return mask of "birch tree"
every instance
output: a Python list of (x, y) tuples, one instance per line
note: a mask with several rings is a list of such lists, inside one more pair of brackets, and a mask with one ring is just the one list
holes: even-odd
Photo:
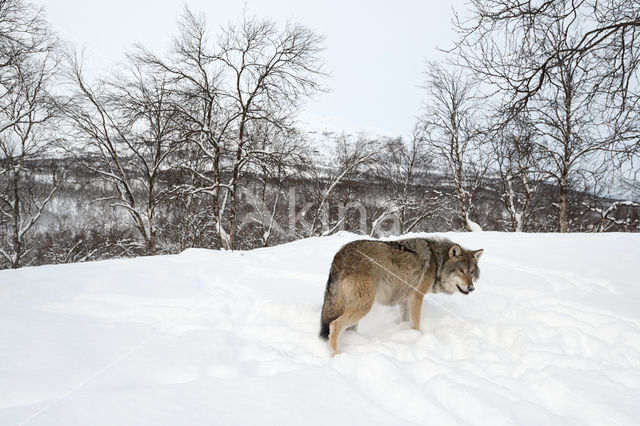
[(389, 195), (385, 201), (383, 209), (372, 223), (371, 236), (375, 235), (380, 224), (392, 216), (397, 218), (397, 223), (399, 227), (396, 231), (402, 234), (415, 231), (424, 220), (434, 213), (434, 204), (439, 197), (435, 197), (427, 191), (434, 164), (434, 154), (428, 150), (424, 135), (419, 128), (415, 128), (408, 142), (400, 138), (392, 139), (386, 142), (385, 146), (380, 155), (381, 159), (377, 170), (382, 178), (387, 179)]
[(283, 132), (273, 126), (264, 126), (260, 132), (258, 128), (253, 136), (257, 138), (256, 146), (263, 149), (266, 154), (257, 156), (250, 166), (250, 171), (253, 182), (248, 184), (243, 192), (245, 203), (250, 205), (251, 212), (244, 215), (240, 225), (244, 228), (250, 226), (256, 229), (255, 235), (256, 241), (253, 245), (266, 246), (286, 240), (290, 235), (285, 227), (289, 225), (285, 203), (295, 202), (295, 199), (289, 199), (291, 190), (295, 190), (294, 183), (310, 169), (309, 147), (304, 139), (304, 133), (296, 131), (289, 131)]
[(208, 30), (205, 18), (194, 14), (187, 9), (179, 22), (179, 33), (166, 60), (141, 47), (139, 55), (145, 62), (169, 73), (175, 82), (177, 92), (182, 96), (179, 106), (187, 127), (189, 141), (202, 157), (207, 159), (203, 169), (191, 169), (192, 173), (198, 177), (198, 183), (182, 189), (195, 193), (202, 193), (211, 197), (213, 217), (221, 246), (226, 249), (233, 249), (238, 225), (238, 204), (243, 178), (249, 164), (258, 156), (269, 155), (270, 149), (255, 144), (257, 129), (267, 125), (283, 129), (292, 128), (298, 108), (302, 102), (322, 88), (317, 81), (322, 77), (320, 57), (322, 38), (306, 27), (299, 25), (288, 25), (281, 29), (272, 21), (244, 18), (237, 24), (230, 24), (222, 29), (218, 38), (214, 41)]
[(474, 88), (471, 82), (458, 72), (447, 70), (436, 64), (430, 64), (427, 73), (427, 81), (425, 87), (427, 91), (427, 100), (419, 121), (425, 132), (427, 145), (443, 163), (453, 186), (453, 195), (457, 201), (459, 209), (458, 213), (466, 230), (478, 230), (479, 226), (474, 220), (475, 212), (474, 202), (488, 167), (488, 156), (482, 152), (483, 134), (478, 122), (478, 108), (474, 94)]
[(172, 156), (180, 146), (180, 135), (177, 129), (177, 115), (170, 97), (166, 75), (147, 69), (133, 58), (129, 68), (110, 78), (103, 78), (95, 85), (91, 85), (83, 76), (81, 60), (72, 57), (69, 69), (69, 78), (75, 88), (74, 100), (65, 108), (66, 116), (71, 126), (70, 136), (84, 144), (76, 157), (83, 165), (109, 184), (110, 192), (103, 198), (109, 201), (111, 206), (122, 210), (130, 220), (142, 239), (145, 253), (152, 255), (157, 252), (157, 227), (156, 218), (159, 205), (166, 200), (170, 188), (162, 183), (163, 175), (172, 165)]
[(545, 157), (536, 140), (540, 136), (526, 114), (521, 114), (511, 120), (508, 127), (499, 129), (491, 138), (491, 144), (500, 186), (500, 198), (505, 208), (509, 218), (510, 230), (517, 232), (527, 231), (530, 220), (534, 210), (534, 203), (538, 189), (547, 176), (545, 172)]
[[(453, 50), (462, 64), (473, 71), (477, 77), (497, 88), (508, 97), (508, 103), (513, 107), (514, 113), (525, 107), (530, 99), (552, 82), (553, 75), (557, 75), (565, 62), (598, 62), (598, 70), (592, 90), (606, 96), (609, 106), (624, 114), (637, 97), (637, 72), (640, 65), (640, 4), (635, 0), (539, 0), (531, 1), (509, 0), (471, 0), (467, 6), (467, 12), (456, 16), (454, 23), (460, 37)], [(561, 27), (563, 34), (568, 37), (566, 43), (549, 43), (548, 30), (554, 27)]]
[(466, 20), (457, 19), (455, 24), (461, 38), (453, 50), (458, 54), (456, 60), (473, 72), (476, 78), (486, 84), (499, 100), (501, 109), (506, 112), (503, 125), (524, 111), (529, 112), (540, 136), (538, 147), (545, 153), (550, 166), (545, 170), (557, 189), (557, 229), (563, 233), (570, 229), (569, 207), (571, 203), (572, 180), (579, 180), (581, 175), (616, 156), (636, 152), (638, 132), (638, 66), (640, 62), (640, 8), (637, 1), (627, 0), (532, 1), (522, 2), (507, 0), (473, 0), (470, 4), (470, 14)]
[(312, 183), (307, 194), (308, 204), (301, 214), (304, 220), (304, 236), (329, 235), (342, 227), (345, 217), (338, 217), (334, 223), (330, 223), (329, 216), (329, 202), (335, 190), (349, 179), (355, 179), (372, 170), (379, 158), (379, 154), (383, 146), (379, 141), (370, 139), (360, 134), (354, 139), (343, 134), (336, 137), (332, 163), (326, 167), (315, 167), (310, 169), (309, 178)]
[[(41, 218), (47, 205), (61, 185), (65, 172), (55, 168), (50, 174), (38, 167), (45, 157), (52, 154), (52, 147), (56, 139), (55, 123), (59, 116), (57, 101), (50, 91), (58, 68), (58, 59), (56, 54), (57, 42), (49, 30), (39, 10), (24, 2), (13, 0), (0, 1), (0, 225), (3, 229), (0, 245), (0, 254), (4, 263), (12, 268), (19, 268), (32, 248), (27, 240), (28, 235)], [(44, 185), (35, 183), (39, 178), (48, 183)]]

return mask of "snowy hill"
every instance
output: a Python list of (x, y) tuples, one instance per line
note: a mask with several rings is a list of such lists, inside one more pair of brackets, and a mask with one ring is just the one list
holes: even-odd
[(446, 235), (471, 249), (484, 248), (480, 279), (473, 295), (427, 295), (423, 311), (422, 333), (395, 322), (399, 314), (394, 308), (377, 306), (361, 323), (359, 333), (346, 332), (342, 340), (343, 353), (331, 359), (326, 343), (318, 338), (319, 315), (329, 264), (337, 248), (356, 237), (350, 234), (304, 240), (276, 247), (245, 252), (190, 250), (178, 255), (29, 268), (0, 272), (0, 424), (59, 425), (236, 425), (513, 424), (633, 424), (640, 415), (640, 284), (635, 264), (640, 258), (640, 234), (575, 235), (475, 233)]

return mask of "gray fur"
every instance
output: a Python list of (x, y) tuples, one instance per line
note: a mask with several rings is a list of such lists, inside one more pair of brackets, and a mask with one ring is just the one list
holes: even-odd
[(356, 326), (358, 322), (370, 309), (374, 301), (386, 305), (400, 305), (403, 320), (411, 319), (413, 328), (420, 329), (420, 314), (423, 296), (428, 292), (452, 294), (458, 292), (466, 294), (474, 290), (473, 282), (479, 278), (479, 269), (477, 263), (483, 250), (469, 251), (447, 239), (427, 238), (413, 238), (393, 241), (359, 240), (346, 244), (334, 256), (327, 284), (322, 312), (320, 337), (328, 338), (335, 354), (338, 350), (337, 345), (339, 335), (343, 329)]

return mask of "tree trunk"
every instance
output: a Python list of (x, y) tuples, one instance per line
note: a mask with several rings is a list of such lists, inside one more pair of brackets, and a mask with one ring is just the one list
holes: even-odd
[(563, 176), (560, 185), (559, 208), (560, 208), (559, 219), (559, 230), (562, 234), (567, 232), (567, 181), (566, 176)]
[(13, 217), (13, 237), (12, 235), (13, 255), (11, 261), (11, 269), (19, 269), (22, 252), (22, 243), (20, 233), (21, 223), (20, 206), (19, 181), (18, 173), (14, 170), (13, 177), (13, 190), (14, 194)]
[(227, 250), (234, 250), (234, 243), (236, 232), (236, 224), (237, 206), (237, 202), (236, 195), (237, 187), (234, 183), (233, 187), (233, 191), (231, 199), (230, 214), (230, 228), (228, 241), (228, 245)]
[(152, 256), (157, 254), (157, 245), (156, 232), (150, 218), (149, 227), (149, 237), (147, 241), (147, 254)]

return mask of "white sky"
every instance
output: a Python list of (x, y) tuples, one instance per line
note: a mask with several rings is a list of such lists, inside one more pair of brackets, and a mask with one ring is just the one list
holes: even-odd
[(389, 135), (408, 135), (415, 120), (423, 94), (419, 86), (422, 82), (425, 61), (441, 56), (436, 47), (449, 48), (455, 36), (450, 24), (454, 2), (459, 9), (464, 6), (461, 0), (424, 0), (368, 1), (326, 0), (320, 3), (298, 0), (228, 1), (212, 0), (113, 0), (109, 1), (81, 0), (32, 0), (45, 6), (48, 20), (63, 38), (85, 48), (90, 72), (98, 72), (121, 60), (123, 52), (137, 41), (160, 53), (164, 52), (172, 35), (176, 33), (176, 19), (186, 3), (194, 12), (205, 12), (212, 30), (240, 17), (246, 3), (247, 15), (271, 18), (282, 24), (289, 19), (308, 26), (326, 37), (324, 57), (331, 76), (325, 83), (331, 92), (320, 95), (306, 106), (305, 113), (314, 122), (326, 120), (334, 131), (336, 126), (350, 130), (365, 129)]

